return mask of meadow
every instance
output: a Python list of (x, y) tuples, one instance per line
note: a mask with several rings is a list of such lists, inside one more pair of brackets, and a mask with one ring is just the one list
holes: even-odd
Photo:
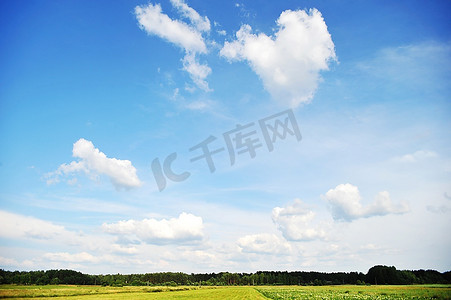
[(81, 299), (186, 299), (286, 299), (451, 299), (451, 285), (431, 285), (361, 286), (350, 285), (328, 286), (241, 286), (213, 287), (209, 286), (147, 287), (135, 287), (131, 286), (119, 287), (86, 286), (66, 285), (27, 286), (20, 285), (0, 285), (0, 299), (30, 299), (35, 298), (44, 299), (69, 298), (74, 300)]

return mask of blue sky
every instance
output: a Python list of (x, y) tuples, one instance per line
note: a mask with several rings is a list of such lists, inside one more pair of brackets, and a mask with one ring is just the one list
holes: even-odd
[[(395, 265), (399, 269), (431, 268), (443, 271), (451, 268), (449, 230), (451, 226), (451, 107), (450, 103), (451, 59), (450, 3), (446, 1), (210, 1), (169, 0), (160, 2), (118, 1), (1, 1), (0, 6), (0, 203), (0, 268), (15, 270), (69, 268), (91, 273), (128, 273), (170, 271), (199, 272), (277, 270), (365, 271), (375, 264)], [(248, 148), (233, 148), (236, 160), (232, 166), (224, 135), (241, 125), (245, 144), (248, 137), (261, 144), (251, 156)], [(176, 176), (188, 171), (190, 176), (176, 182), (165, 176), (166, 186), (159, 191), (152, 162), (158, 159), (160, 166), (174, 152), (178, 156), (168, 167)], [(203, 152), (189, 150), (212, 136), (217, 139), (208, 145), (211, 151), (224, 147), (223, 151), (212, 156), (216, 171), (211, 173), (205, 160), (190, 161)], [(278, 138), (269, 152), (259, 121), (279, 114)], [(283, 122), (293, 132), (293, 123), (298, 125), (302, 140), (284, 131)]]

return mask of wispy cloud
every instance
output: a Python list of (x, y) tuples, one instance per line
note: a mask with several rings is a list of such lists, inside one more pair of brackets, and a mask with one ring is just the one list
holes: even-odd
[(380, 83), (386, 81), (393, 85), (393, 88), (404, 90), (407, 87), (416, 91), (426, 92), (447, 90), (449, 92), (450, 81), (451, 49), (451, 42), (446, 43), (434, 41), (412, 44), (395, 47), (388, 47), (381, 50), (370, 60), (358, 64), (359, 69), (377, 78), (376, 82)]
[(83, 262), (99, 262), (99, 257), (96, 257), (86, 252), (75, 253), (73, 254), (65, 252), (58, 252), (54, 253), (48, 253), (44, 254), (44, 258), (48, 259), (52, 261), (76, 262), (78, 263)]
[(171, 0), (171, 4), (176, 8), (179, 13), (190, 21), (191, 25), (179, 20), (172, 19), (167, 15), (162, 12), (162, 7), (158, 4), (150, 4), (135, 7), (135, 14), (140, 27), (150, 35), (155, 35), (181, 48), (185, 51), (185, 56), (182, 60), (184, 70), (189, 73), (192, 80), (198, 87), (205, 91), (210, 91), (206, 78), (211, 72), (211, 68), (206, 64), (201, 64), (196, 55), (207, 53), (207, 47), (202, 34), (210, 31), (210, 20), (206, 17), (202, 17), (182, 0)]
[(199, 15), (199, 13), (192, 8), (187, 5), (183, 0), (170, 0), (171, 4), (185, 17), (189, 19), (191, 23), (195, 26), (198, 31), (207, 32), (209, 32), (211, 27), (209, 19), (205, 16), (203, 17)]
[(414, 163), (430, 158), (434, 158), (438, 156), (436, 152), (432, 151), (424, 150), (420, 150), (413, 153), (411, 153), (396, 157), (394, 159), (395, 162), (406, 163)]
[(78, 246), (82, 245), (83, 248), (95, 251), (101, 251), (105, 253), (112, 252), (129, 252), (134, 250), (130, 247), (126, 247), (116, 244), (115, 240), (112, 236), (87, 234), (81, 231), (76, 231), (70, 230), (63, 226), (50, 221), (40, 219), (35, 217), (18, 214), (6, 211), (0, 210), (0, 218), (2, 221), (2, 226), (0, 226), (0, 237), (15, 240), (23, 240), (42, 243), (47, 243), (52, 245), (69, 246)]

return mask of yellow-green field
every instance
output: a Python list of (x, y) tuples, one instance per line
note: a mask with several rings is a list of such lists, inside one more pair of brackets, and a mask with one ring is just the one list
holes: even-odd
[(264, 286), (202, 287), (183, 286), (179, 287), (113, 287), (60, 285), (38, 286), (0, 285), (0, 299), (28, 299), (35, 298), (44, 299), (67, 298), (75, 300), (80, 299), (451, 299), (451, 285), (420, 285), (398, 286), (353, 286), (349, 285), (337, 286)]

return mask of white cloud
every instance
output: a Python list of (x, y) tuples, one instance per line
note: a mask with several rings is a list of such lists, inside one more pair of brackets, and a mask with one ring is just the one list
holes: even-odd
[(187, 250), (181, 253), (184, 259), (193, 261), (198, 262), (204, 262), (202, 263), (209, 262), (213, 262), (217, 259), (216, 255), (213, 254), (206, 251), (200, 250)]
[[(186, 109), (194, 111), (206, 111), (211, 109), (215, 107), (217, 103), (216, 102), (209, 99), (200, 99), (192, 101), (188, 100), (182, 95), (180, 95), (180, 91), (179, 88), (175, 88), (171, 97), (170, 98), (172, 102), (182, 109)], [(193, 92), (189, 86), (186, 86), (185, 89), (189, 92)]]
[(19, 262), (17, 260), (9, 258), (3, 257), (0, 256), (0, 266), (15, 266), (19, 265)]
[(196, 100), (185, 105), (186, 108), (190, 110), (201, 111), (203, 111), (209, 109), (213, 104), (213, 102), (212, 101), (208, 101)]
[(6, 266), (10, 267), (8, 268), (10, 269), (14, 268), (16, 270), (25, 270), (36, 269), (36, 265), (35, 261), (27, 259), (23, 260), (19, 260), (11, 258), (3, 257), (0, 256), (0, 266), (4, 268)]
[(138, 248), (133, 246), (125, 246), (117, 244), (112, 244), (110, 247), (112, 251), (112, 252), (126, 254), (134, 254), (138, 253)]
[(135, 14), (141, 28), (149, 34), (158, 36), (176, 45), (185, 51), (185, 56), (182, 61), (184, 70), (189, 73), (192, 80), (198, 87), (206, 91), (210, 91), (206, 78), (212, 72), (208, 65), (199, 63), (196, 54), (207, 54), (207, 48), (201, 32), (210, 32), (210, 23), (207, 17), (201, 17), (195, 10), (190, 7), (182, 0), (171, 0), (171, 4), (177, 9), (182, 16), (189, 19), (193, 26), (181, 21), (172, 19), (167, 15), (163, 13), (160, 4), (155, 5), (151, 4), (135, 7)]
[(19, 238), (48, 239), (53, 239), (62, 236), (67, 233), (64, 226), (56, 225), (50, 222), (42, 220), (32, 217), (20, 215), (0, 210), (0, 218), (1, 222), (0, 231), (0, 237), (5, 238), (10, 238), (15, 239)]
[(348, 183), (349, 184), (340, 184), (335, 188), (328, 191), (325, 196), (325, 199), (329, 202), (333, 217), (335, 220), (350, 221), (360, 218), (365, 218), (375, 216), (381, 216), (389, 214), (401, 214), (409, 211), (409, 206), (405, 203), (401, 203), (397, 205), (393, 204), (387, 191), (382, 191), (377, 194), (373, 203), (364, 207), (361, 203), (361, 197), (358, 188)]
[(92, 255), (86, 252), (83, 252), (72, 254), (65, 252), (59, 252), (57, 253), (47, 253), (43, 255), (45, 259), (46, 258), (52, 261), (59, 261), (76, 263), (87, 262), (94, 262), (94, 263), (99, 261), (99, 258)]
[(79, 139), (73, 146), (73, 156), (80, 159), (80, 161), (73, 161), (68, 164), (63, 164), (54, 172), (49, 173), (45, 176), (48, 178), (47, 183), (51, 184), (59, 181), (59, 177), (70, 174), (83, 172), (93, 178), (100, 174), (108, 176), (116, 188), (129, 188), (141, 186), (141, 182), (136, 174), (136, 169), (129, 160), (121, 160), (114, 158), (109, 158), (102, 152), (95, 148), (92, 142), (84, 139)]
[(242, 237), (238, 239), (237, 243), (243, 252), (251, 253), (266, 254), (285, 254), (291, 251), (291, 247), (289, 243), (283, 239), (274, 234), (256, 234), (252, 235), (247, 235)]
[(421, 150), (413, 153), (404, 155), (399, 157), (395, 157), (394, 159), (396, 162), (407, 163), (414, 163), (425, 159), (437, 157), (438, 156), (436, 152), (433, 151)]
[[(0, 210), (0, 219), (2, 223), (0, 227), (0, 238), (20, 239), (40, 241), (40, 242), (47, 243), (74, 246), (83, 245), (84, 248), (95, 250), (102, 249), (109, 252), (114, 239), (110, 237), (106, 238), (102, 236), (87, 235), (82, 232), (77, 232), (67, 229), (63, 226), (55, 224), (51, 222), (33, 217), (21, 215), (5, 211)], [(119, 250), (115, 248), (114, 250)]]
[(135, 237), (140, 240), (147, 243), (154, 244), (181, 243), (201, 240), (203, 237), (203, 223), (202, 218), (183, 212), (176, 218), (158, 220), (154, 219), (144, 219), (140, 221), (134, 220), (121, 221), (109, 224), (105, 223), (102, 226), (103, 230), (108, 233), (126, 237), (127, 239)]
[(188, 52), (206, 53), (207, 49), (201, 34), (196, 29), (181, 21), (171, 19), (169, 16), (163, 13), (160, 5), (149, 4), (146, 6), (139, 6), (135, 7), (135, 14), (141, 28), (149, 34), (156, 35), (184, 49)]
[(305, 241), (317, 239), (325, 237), (325, 231), (319, 228), (313, 228), (310, 224), (315, 216), (314, 212), (307, 209), (300, 199), (296, 199), (293, 204), (283, 208), (279, 207), (275, 207), (272, 212), (272, 218), (278, 228), (286, 239), (292, 241)]
[(183, 59), (183, 69), (189, 73), (194, 83), (200, 88), (206, 91), (210, 91), (208, 84), (205, 79), (211, 73), (211, 69), (208, 65), (204, 64), (200, 64), (196, 59), (195, 54), (189, 52)]
[(197, 11), (190, 7), (182, 0), (170, 0), (170, 1), (173, 6), (173, 7), (177, 8), (182, 15), (190, 20), (190, 21), (197, 29), (197, 30), (206, 32), (210, 31), (211, 26), (208, 17), (204, 16), (205, 17), (201, 17)]
[(274, 98), (293, 107), (311, 100), (317, 88), (320, 78), (319, 71), (328, 69), (328, 62), (336, 59), (333, 43), (321, 13), (315, 9), (311, 9), (308, 13), (303, 10), (293, 11), (289, 10), (283, 11), (277, 21), (278, 31), (271, 37), (263, 33), (253, 34), (250, 25), (244, 24), (236, 34), (236, 41), (226, 42), (219, 53), (231, 61), (247, 61), (252, 68), (262, 80), (265, 87)]

